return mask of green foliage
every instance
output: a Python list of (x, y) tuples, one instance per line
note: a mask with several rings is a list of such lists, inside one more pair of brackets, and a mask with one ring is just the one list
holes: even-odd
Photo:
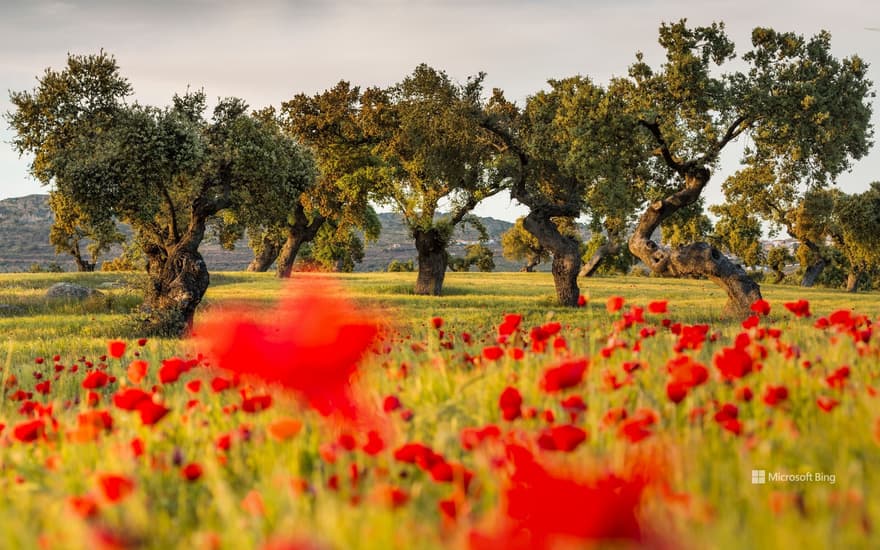
[(387, 272), (415, 272), (415, 265), (413, 260), (409, 260), (404, 262), (394, 259), (388, 264)]
[(719, 218), (714, 227), (714, 234), (712, 239), (721, 250), (736, 255), (745, 266), (753, 267), (763, 264), (765, 260), (761, 242), (763, 232), (760, 220), (750, 212), (740, 210), (741, 205), (725, 204), (711, 206), (709, 210)]
[[(74, 202), (70, 200), (70, 197), (58, 192), (49, 192), (49, 205), (54, 215), (54, 221), (49, 233), (49, 241), (54, 247), (57, 253), (67, 253), (73, 256), (78, 266), (80, 271), (92, 271), (101, 254), (108, 252), (112, 245), (125, 242), (125, 237), (118, 229), (114, 220), (103, 216), (94, 220)], [(89, 255), (85, 258), (80, 244), (84, 239), (88, 239), (87, 251)]]
[[(598, 267), (595, 274), (604, 275), (628, 275), (636, 261), (625, 242), (619, 243), (618, 250), (614, 253), (606, 253)], [(609, 239), (606, 234), (599, 232), (594, 232), (589, 240), (584, 244), (583, 249), (582, 257), (586, 263), (602, 246), (609, 246)]]
[(520, 217), (516, 221), (513, 227), (502, 234), (501, 242), (503, 256), (512, 261), (525, 261), (525, 265), (524, 269), (530, 269), (539, 264), (550, 260), (550, 254), (548, 250), (542, 247), (538, 241), (531, 233), (527, 231), (523, 225), (524, 218)]
[(712, 231), (712, 222), (703, 211), (702, 201), (698, 201), (688, 206), (680, 209), (674, 214), (668, 218), (661, 228), (661, 237), (663, 242), (670, 246), (679, 246), (706, 239)]
[(834, 217), (836, 222), (837, 236), (844, 253), (850, 263), (862, 269), (880, 266), (880, 182), (873, 182), (866, 192), (849, 195), (839, 194), (834, 205)]

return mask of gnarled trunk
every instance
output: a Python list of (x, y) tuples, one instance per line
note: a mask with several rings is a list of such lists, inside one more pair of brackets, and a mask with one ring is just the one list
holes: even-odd
[(261, 240), (259, 251), (247, 267), (245, 271), (252, 272), (266, 272), (279, 255), (281, 250), (281, 245), (274, 239), (264, 234)]
[(538, 241), (545, 248), (551, 251), (553, 257), (551, 270), (553, 275), (555, 287), (559, 304), (563, 306), (576, 307), (580, 295), (577, 280), (581, 262), (578, 240), (562, 234), (552, 219), (553, 212), (548, 208), (538, 207), (532, 209), (524, 219), (523, 225)]
[(169, 336), (183, 336), (191, 328), (196, 308), (201, 301), (209, 285), (209, 274), (205, 263), (198, 249), (204, 235), (204, 221), (194, 221), (184, 237), (175, 245), (165, 248), (155, 245), (147, 247), (149, 284), (145, 297), (145, 329), (148, 333)]
[(619, 253), (622, 244), (616, 240), (609, 240), (598, 248), (587, 262), (582, 267), (579, 274), (580, 277), (591, 277), (598, 269), (601, 265), (602, 261), (607, 257)]
[(441, 232), (435, 228), (425, 230), (415, 230), (413, 234), (418, 255), (418, 273), (415, 288), (415, 294), (440, 296), (448, 262), (448, 255), (446, 251), (447, 240), (443, 238)]
[(519, 270), (522, 272), (533, 272), (535, 267), (540, 263), (539, 259), (536, 257), (529, 257), (526, 264)]
[(277, 258), (276, 265), (276, 273), (279, 278), (290, 278), (294, 263), (298, 253), (302, 245), (313, 240), (326, 219), (321, 216), (316, 216), (310, 222), (306, 217), (302, 208), (298, 206), (295, 216), (295, 223), (287, 227), (287, 237)]
[(699, 242), (677, 247), (667, 247), (659, 245), (652, 240), (651, 236), (664, 220), (680, 209), (697, 201), (710, 176), (706, 168), (690, 168), (685, 174), (685, 188), (665, 198), (649, 205), (641, 217), (629, 242), (630, 251), (656, 274), (673, 277), (705, 276), (723, 289), (729, 297), (724, 309), (727, 314), (738, 317), (749, 316), (751, 303), (761, 298), (760, 286), (749, 277), (742, 267), (726, 258), (721, 251), (707, 243)]

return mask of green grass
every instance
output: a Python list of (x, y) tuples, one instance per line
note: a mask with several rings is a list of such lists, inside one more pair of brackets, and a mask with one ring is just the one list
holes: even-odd
[[(549, 274), (449, 273), (441, 298), (412, 295), (413, 273), (345, 274), (337, 277), (360, 307), (379, 311), (400, 333), (387, 343), (390, 353), (369, 358), (363, 363), (365, 393), (374, 403), (393, 393), (415, 414), (409, 423), (394, 415), (392, 447), (375, 457), (340, 452), (336, 465), (322, 460), (320, 450), (336, 438), (317, 417), (281, 395), (268, 411), (253, 415), (223, 409), (242, 400), (235, 390), (214, 394), (204, 388), (195, 396), (183, 388), (187, 380), (214, 376), (197, 369), (161, 389), (163, 403), (173, 411), (153, 428), (142, 426), (136, 414), (117, 410), (110, 404), (116, 385), (101, 389), (101, 407), (112, 411), (114, 428), (94, 442), (76, 443), (67, 437), (86, 405), (81, 373), (63, 373), (40, 403), (51, 404), (60, 428), (45, 441), (29, 444), (13, 441), (9, 430), (25, 419), (6, 390), (0, 408), (0, 530), (0, 547), (93, 548), (103, 532), (124, 540), (130, 547), (193, 548), (218, 540), (222, 548), (251, 548), (277, 537), (316, 540), (335, 548), (435, 548), (464, 546), (470, 529), (483, 527), (498, 503), (503, 484), (489, 464), (491, 452), (466, 453), (458, 445), (461, 428), (495, 423), (530, 437), (546, 425), (538, 418), (505, 423), (498, 408), (498, 396), (509, 384), (520, 389), (525, 404), (565, 417), (557, 396), (545, 394), (536, 384), (546, 366), (556, 361), (551, 353), (528, 353), (521, 362), (508, 357), (476, 367), (463, 360), (493, 342), (504, 313), (522, 313), (524, 330), (551, 320), (560, 322), (572, 356), (588, 355), (592, 363), (584, 383), (566, 393), (583, 395), (589, 409), (577, 422), (590, 436), (573, 454), (549, 453), (545, 460), (580, 470), (599, 463), (615, 468), (642, 448), (663, 454), (670, 491), (689, 495), (687, 505), (650, 497), (641, 513), (673, 547), (741, 548), (745, 547), (868, 548), (880, 518), (877, 426), (880, 402), (866, 390), (879, 386), (877, 334), (868, 346), (855, 347), (849, 338), (812, 328), (813, 320), (794, 320), (781, 303), (806, 297), (816, 317), (847, 307), (878, 318), (880, 295), (766, 285), (762, 290), (774, 309), (763, 325), (782, 329), (782, 344), (799, 346), (800, 360), (787, 359), (769, 340), (762, 370), (743, 379), (756, 393), (752, 403), (738, 402), (745, 435), (737, 438), (713, 422), (714, 403), (734, 402), (734, 386), (718, 382), (712, 356), (742, 331), (737, 320), (719, 319), (724, 294), (710, 282), (635, 278), (596, 278), (580, 283), (590, 299), (585, 309), (556, 308)], [(83, 355), (96, 362), (108, 339), (121, 338), (130, 343), (124, 361), (108, 360), (109, 372), (121, 378), (137, 346), (127, 314), (139, 304), (138, 292), (124, 288), (106, 290), (104, 298), (83, 303), (47, 302), (42, 296), (49, 285), (62, 280), (93, 286), (123, 279), (117, 274), (0, 275), (0, 304), (15, 304), (20, 312), (0, 317), (0, 382), (14, 374), (23, 390), (34, 391), (34, 370), (51, 377), (51, 360), (38, 367), (33, 358), (59, 354), (67, 367)], [(709, 323), (718, 340), (688, 354), (709, 368), (711, 379), (676, 406), (666, 398), (666, 365), (677, 337), (658, 327), (658, 336), (644, 340), (640, 354), (618, 349), (606, 360), (600, 354), (619, 316), (606, 313), (605, 302), (612, 295), (625, 296), (628, 305), (668, 298), (671, 318), (686, 324)], [(392, 459), (392, 448), (417, 440), (473, 470), (477, 480), (467, 499), (470, 512), (454, 526), (442, 525), (436, 502), (453, 494), (452, 488)], [(281, 293), (281, 283), (268, 274), (216, 273), (198, 316), (229, 310), (234, 303), (271, 307)], [(113, 471), (135, 479), (136, 490), (119, 504), (103, 506), (99, 517), (85, 521), (71, 513), (67, 497), (95, 492), (95, 475)], [(601, 420), (611, 407), (650, 408), (660, 416), (652, 436), (636, 445), (622, 439)], [(837, 483), (751, 485), (751, 469), (835, 473)], [(161, 359), (198, 352), (189, 342), (153, 339), (139, 352), (151, 365), (145, 388), (157, 383), (156, 371)], [(408, 504), (394, 511), (371, 500), (371, 490), (390, 482), (409, 493)], [(267, 437), (267, 425), (285, 415), (303, 420), (303, 432), (282, 443)], [(630, 384), (612, 392), (605, 384), (606, 371), (622, 376), (621, 363), (636, 358), (646, 364)], [(443, 349), (429, 319), (441, 316), (445, 333), (473, 333), (473, 345)], [(823, 377), (844, 363), (854, 371), (844, 391), (828, 389)], [(781, 408), (771, 408), (760, 401), (767, 385), (787, 386), (791, 396)], [(178, 461), (201, 463), (205, 475), (195, 483), (182, 482)], [(218, 436), (237, 433), (247, 425), (250, 439), (236, 437), (224, 460), (214, 447)], [(254, 490), (262, 497), (265, 514), (251, 515), (241, 501)], [(355, 490), (343, 481), (352, 463), (364, 471), (365, 481)], [(830, 413), (823, 413), (814, 403), (818, 395), (835, 396), (842, 404)], [(135, 436), (145, 441), (146, 456), (134, 461), (127, 450)], [(690, 423), (687, 412), (700, 405), (710, 410), (702, 422)], [(307, 480), (313, 491), (301, 495), (290, 488), (295, 479)], [(338, 493), (326, 488), (334, 473), (344, 478)], [(638, 326), (616, 336), (631, 343), (636, 337)], [(201, 403), (190, 410), (186, 403), (196, 396)], [(807, 371), (799, 363), (807, 358), (815, 365)], [(293, 285), (317, 276), (299, 275)]]

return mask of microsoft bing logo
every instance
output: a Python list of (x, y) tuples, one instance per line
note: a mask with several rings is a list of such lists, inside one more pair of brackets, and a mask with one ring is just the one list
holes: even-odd
[(752, 484), (766, 484), (766, 470), (751, 470), (751, 480)]

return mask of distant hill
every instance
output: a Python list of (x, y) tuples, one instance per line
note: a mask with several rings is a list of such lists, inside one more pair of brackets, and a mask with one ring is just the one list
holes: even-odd
[[(0, 272), (25, 272), (35, 263), (46, 265), (55, 261), (67, 271), (75, 271), (75, 264), (68, 255), (56, 255), (54, 249), (49, 243), (49, 231), (54, 219), (48, 204), (48, 195), (31, 195), (23, 197), (0, 200)], [(413, 242), (399, 215), (391, 213), (380, 213), (379, 217), (382, 227), (380, 238), (366, 247), (365, 260), (355, 268), (359, 271), (374, 271), (385, 270), (389, 262), (395, 259), (402, 261), (415, 260), (417, 255)], [(243, 270), (252, 258), (252, 253), (245, 240), (239, 241), (233, 251), (224, 250), (216, 243), (209, 240), (200, 248), (210, 270)], [(517, 271), (520, 266), (504, 259), (501, 254), (500, 235), (512, 226), (510, 222), (489, 218), (479, 218), (488, 231), (490, 240), (488, 246), (495, 252), (496, 271)], [(456, 230), (449, 251), (454, 256), (463, 256), (466, 245), (479, 239), (477, 232), (469, 227)], [(118, 248), (98, 261), (103, 261), (112, 258), (120, 252)]]

